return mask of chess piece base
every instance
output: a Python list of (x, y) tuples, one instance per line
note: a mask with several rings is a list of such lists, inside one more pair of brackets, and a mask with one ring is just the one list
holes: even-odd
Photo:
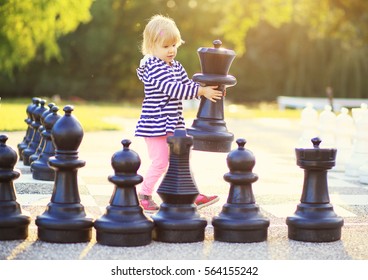
[(133, 232), (128, 234), (120, 233), (114, 233), (101, 230), (97, 231), (97, 242), (103, 245), (111, 246), (130, 247), (144, 246), (150, 244), (152, 240), (152, 236), (151, 231), (147, 232)]
[(37, 217), (35, 222), (38, 227), (38, 238), (43, 241), (55, 243), (72, 243), (87, 242), (91, 239), (92, 235), (93, 219), (85, 216), (83, 211), (80, 210), (84, 208), (77, 203), (68, 205), (62, 205), (54, 203), (48, 203), (48, 211)]
[(28, 236), (28, 225), (24, 226), (20, 226), (8, 228), (4, 228), (0, 226), (0, 240), (4, 241), (5, 240), (17, 240), (26, 239)]
[(21, 213), (21, 209), (19, 204), (15, 201), (0, 201), (0, 240), (11, 240), (26, 239), (28, 236), (28, 227), (32, 219), (27, 215)]
[(148, 245), (152, 240), (152, 236), (153, 222), (145, 217), (140, 206), (125, 207), (107, 206), (107, 213), (95, 221), (94, 226), (96, 228), (97, 236), (96, 234), (97, 242), (103, 245), (114, 246), (131, 247)]
[(49, 181), (54, 181), (55, 179), (55, 170), (50, 167), (47, 165), (43, 164), (43, 163), (36, 160), (37, 161), (32, 162), (31, 166), (32, 172), (32, 178), (36, 180)]
[(38, 230), (38, 237), (40, 240), (52, 243), (77, 243), (88, 242), (91, 240), (92, 234), (92, 230), (89, 228), (82, 229), (76, 230), (67, 230), (63, 229), (59, 230), (55, 229), (50, 229), (39, 227)]
[(160, 225), (163, 226), (159, 228), (155, 228), (153, 232), (153, 239), (157, 241), (168, 243), (187, 243), (202, 242), (204, 239), (204, 229), (202, 230), (195, 229), (191, 230), (175, 230), (162, 228), (165, 226)]
[(196, 208), (194, 204), (188, 205), (169, 205), (166, 203), (162, 203), (159, 212), (152, 217), (155, 223), (155, 226), (153, 232), (153, 239), (157, 241), (172, 243), (190, 243), (203, 241), (205, 236), (205, 228), (207, 224), (206, 219), (199, 216), (196, 212)]
[(336, 241), (341, 239), (341, 229), (343, 225), (343, 219), (335, 214), (331, 204), (316, 204), (312, 205), (301, 203), (297, 207), (297, 209), (294, 215), (287, 218), (286, 223), (288, 226), (288, 237), (293, 240), (309, 242), (329, 242)]
[(218, 241), (234, 243), (244, 243), (261, 242), (267, 240), (268, 228), (270, 223), (268, 219), (264, 217), (260, 214), (258, 205), (254, 204), (249, 204), (237, 206), (225, 204), (222, 211), (219, 216), (213, 218), (212, 223), (214, 227), (214, 239)]
[(262, 242), (267, 240), (268, 233), (267, 229), (249, 230), (245, 231), (233, 230), (226, 230), (218, 229), (218, 228), (214, 230), (214, 239), (217, 241), (232, 243), (247, 243)]
[(288, 225), (288, 238), (294, 240), (298, 241), (311, 242), (330, 242), (337, 241), (341, 239), (341, 228), (331, 229), (312, 229), (300, 228)]
[(28, 224), (29, 226), (31, 220), (28, 216), (20, 214), (20, 215), (13, 216), (7, 217), (1, 217), (0, 215), (0, 240), (13, 240), (26, 239), (28, 236)]

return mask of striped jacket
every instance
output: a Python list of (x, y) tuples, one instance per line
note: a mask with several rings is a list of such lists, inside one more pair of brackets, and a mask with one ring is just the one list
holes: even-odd
[(185, 128), (184, 118), (182, 114), (183, 108), (181, 100), (197, 98), (199, 84), (194, 82), (188, 78), (187, 74), (183, 66), (177, 61), (173, 61), (172, 66), (167, 65), (164, 61), (154, 56), (150, 56), (143, 61), (137, 71), (137, 76), (144, 84), (144, 88), (145, 96), (142, 105), (142, 111), (135, 130), (135, 136), (152, 137), (165, 135), (169, 132), (173, 132), (177, 128)]

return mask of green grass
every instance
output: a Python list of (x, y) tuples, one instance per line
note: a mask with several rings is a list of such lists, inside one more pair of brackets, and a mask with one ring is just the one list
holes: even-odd
[[(85, 131), (114, 130), (121, 130), (123, 126), (122, 118), (129, 118), (138, 119), (140, 114), (140, 104), (131, 104), (123, 102), (112, 103), (100, 102), (75, 102), (77, 103), (61, 101), (63, 102), (55, 102), (59, 108), (59, 115), (65, 114), (62, 109), (65, 105), (70, 104), (74, 106), (74, 110), (72, 114), (78, 119)], [(276, 103), (259, 103), (250, 105), (226, 105), (224, 111), (225, 119), (230, 118), (246, 119), (255, 118), (300, 118), (300, 111), (296, 110), (278, 110)], [(26, 109), (30, 102), (30, 99), (0, 99), (0, 131), (8, 132), (15, 131), (23, 131), (27, 128), (24, 120), (27, 116)], [(197, 108), (192, 109), (186, 109), (184, 113), (185, 118), (195, 118), (197, 112)]]

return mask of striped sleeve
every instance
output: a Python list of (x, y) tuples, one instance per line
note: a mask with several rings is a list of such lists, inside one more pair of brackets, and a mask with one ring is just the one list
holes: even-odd
[(178, 62), (177, 61), (178, 65), (178, 71), (179, 73), (183, 84), (187, 84), (194, 83), (196, 83), (189, 79), (187, 73), (182, 65)]
[(188, 78), (184, 68), (180, 65), (174, 66), (171, 72), (166, 65), (162, 64), (158, 64), (154, 63), (145, 68), (143, 78), (145, 85), (149, 85), (161, 92), (167, 95), (171, 98), (181, 99), (192, 99), (197, 97), (197, 94), (199, 85)]

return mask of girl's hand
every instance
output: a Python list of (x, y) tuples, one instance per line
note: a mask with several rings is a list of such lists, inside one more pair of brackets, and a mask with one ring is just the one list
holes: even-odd
[(220, 99), (221, 99), (223, 95), (222, 91), (217, 90), (215, 89), (219, 87), (217, 86), (204, 86), (206, 87), (200, 86), (198, 89), (198, 96), (203, 96), (210, 100), (210, 101), (215, 102)]

